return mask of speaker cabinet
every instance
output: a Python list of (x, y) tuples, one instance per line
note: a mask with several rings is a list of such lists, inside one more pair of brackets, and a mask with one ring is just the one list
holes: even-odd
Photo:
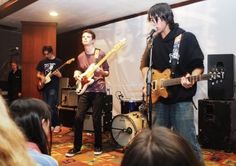
[(105, 131), (109, 131), (111, 130), (112, 116), (113, 100), (113, 99), (112, 95), (106, 95), (104, 100), (103, 115), (103, 130)]
[(224, 74), (223, 75), (222, 81), (215, 82), (215, 79), (214, 81), (208, 80), (208, 95), (209, 99), (218, 99), (222, 100), (233, 99), (234, 95), (234, 55), (232, 54), (210, 54), (212, 55), (208, 55), (208, 72), (209, 72), (216, 69), (219, 71), (220, 71)]
[(78, 95), (76, 93), (74, 88), (62, 88), (61, 91), (61, 104), (59, 105), (66, 107), (76, 107), (78, 103)]
[(77, 109), (77, 107), (66, 107), (58, 106), (58, 108), (59, 118), (62, 125), (66, 127), (72, 128), (74, 124), (74, 120)]
[(236, 146), (235, 148), (236, 142), (236, 100), (200, 100), (198, 101), (199, 107), (199, 121), (198, 119), (199, 124), (198, 129), (199, 127), (199, 141), (203, 148), (217, 149), (219, 150), (232, 151), (232, 150), (236, 151)]

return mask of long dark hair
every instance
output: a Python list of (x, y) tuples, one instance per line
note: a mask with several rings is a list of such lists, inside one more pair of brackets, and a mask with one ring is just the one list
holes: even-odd
[(200, 166), (200, 162), (197, 159), (194, 152), (189, 144), (183, 138), (172, 131), (164, 127), (153, 127), (152, 130), (146, 129), (137, 135), (134, 140), (130, 145), (125, 152), (121, 165), (122, 166), (173, 166), (177, 165), (186, 166)]
[(51, 144), (49, 144), (47, 136), (42, 126), (42, 119), (49, 120), (50, 123), (50, 110), (48, 105), (43, 101), (39, 99), (33, 98), (28, 98), (26, 99), (18, 99), (14, 101), (13, 102), (10, 106), (10, 112), (11, 116), (16, 123), (20, 128), (25, 135), (28, 141), (35, 143), (36, 143), (43, 154), (50, 154)]
[(148, 10), (147, 15), (148, 13), (148, 21), (150, 21), (152, 17), (156, 19), (156, 21), (158, 21), (157, 18), (158, 17), (163, 20), (167, 22), (168, 25), (169, 23), (170, 29), (173, 29), (174, 25), (174, 17), (171, 7), (166, 3), (159, 3), (154, 5)]

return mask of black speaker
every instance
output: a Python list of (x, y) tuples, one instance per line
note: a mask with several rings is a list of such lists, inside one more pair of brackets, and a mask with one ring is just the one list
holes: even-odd
[(208, 55), (208, 73), (215, 70), (222, 72), (221, 77), (222, 75), (222, 80), (216, 81), (213, 78), (213, 82), (212, 80), (208, 80), (208, 95), (209, 99), (233, 99), (234, 95), (234, 55), (232, 54), (210, 54), (212, 55)]
[(199, 131), (199, 136), (198, 134), (199, 142), (203, 148), (207, 148), (220, 150), (231, 151), (233, 150), (236, 151), (236, 117), (236, 100), (200, 100), (198, 101), (199, 107), (198, 115), (199, 119), (198, 121), (199, 123), (198, 129)]
[(112, 95), (106, 95), (104, 100), (103, 115), (103, 131), (110, 131), (111, 127), (112, 119), (112, 113), (113, 103), (113, 99)]
[(66, 107), (58, 106), (58, 108), (59, 118), (62, 125), (66, 127), (72, 128), (74, 124), (74, 120), (77, 109), (77, 107)]

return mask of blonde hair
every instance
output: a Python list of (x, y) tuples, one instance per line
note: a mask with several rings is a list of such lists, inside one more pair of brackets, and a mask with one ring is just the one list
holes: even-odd
[(26, 141), (23, 135), (9, 115), (9, 110), (4, 100), (0, 94), (0, 165), (3, 166), (14, 166), (18, 165), (31, 166), (36, 166), (36, 164), (34, 163), (32, 158), (28, 155), (26, 145)]

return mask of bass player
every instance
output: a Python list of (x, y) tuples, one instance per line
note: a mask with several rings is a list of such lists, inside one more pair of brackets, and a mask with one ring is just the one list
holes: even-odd
[[(60, 126), (59, 118), (57, 108), (58, 100), (59, 80), (62, 76), (61, 71), (57, 70), (60, 65), (61, 67), (62, 61), (53, 54), (53, 50), (51, 46), (43, 46), (42, 51), (42, 52), (45, 57), (44, 59), (39, 62), (36, 68), (37, 72), (37, 78), (39, 79), (38, 88), (38, 89), (42, 90), (43, 95), (43, 99), (51, 108), (51, 127), (53, 132), (56, 133), (60, 132), (61, 129)], [(47, 76), (51, 74), (49, 73), (52, 73), (52, 75), (49, 83)]]
[[(92, 73), (93, 70), (92, 65), (95, 64), (105, 56), (104, 52), (94, 46), (96, 36), (92, 30), (88, 29), (82, 32), (82, 43), (84, 47), (84, 51), (78, 55), (77, 59), (78, 69), (74, 72), (74, 76), (75, 80), (88, 84), (88, 86), (84, 92), (79, 96), (78, 105), (78, 109), (76, 113), (74, 125), (75, 126), (74, 131), (74, 143), (73, 148), (68, 151), (65, 155), (68, 157), (71, 157), (77, 154), (81, 153), (82, 143), (82, 138), (83, 124), (86, 113), (91, 106), (92, 108), (92, 113), (94, 132), (95, 137), (94, 150), (94, 155), (98, 155), (102, 153), (102, 127), (101, 122), (102, 110), (106, 93), (106, 88), (105, 79), (109, 74), (109, 65), (106, 61)], [(82, 81), (80, 77), (81, 72), (88, 73), (89, 75), (93, 75), (93, 79), (88, 79), (84, 76)]]

